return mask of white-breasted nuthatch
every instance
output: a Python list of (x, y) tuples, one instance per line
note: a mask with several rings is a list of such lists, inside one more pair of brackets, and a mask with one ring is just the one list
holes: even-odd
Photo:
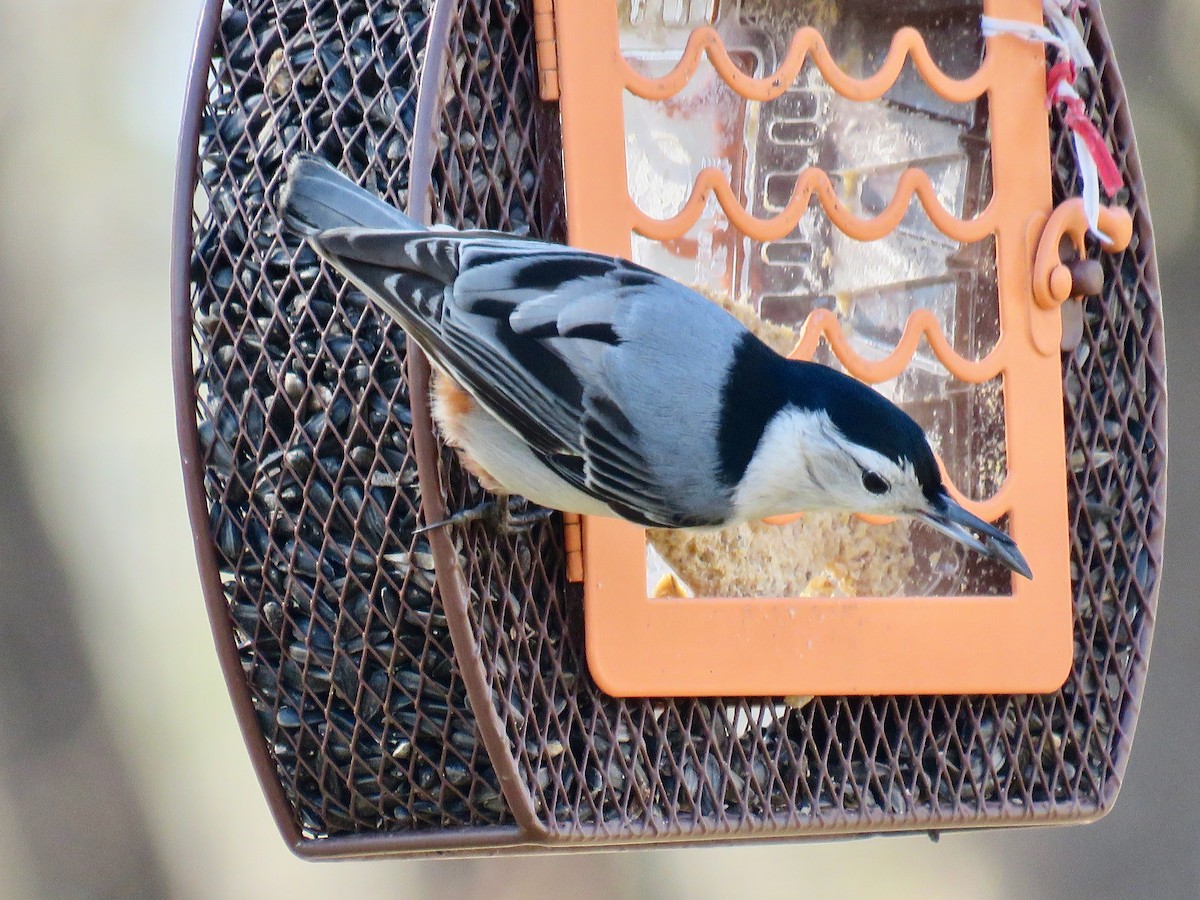
[(282, 220), (399, 324), (423, 349), (435, 368), (433, 412), (443, 435), (485, 487), (563, 511), (622, 518), (644, 526), (674, 528), (718, 527), (799, 511), (834, 510), (915, 517), (1029, 579), (1031, 570), (1010, 537), (967, 511), (948, 495), (927, 438), (911, 417), (871, 388), (831, 368), (778, 356), (731, 315), (685, 286), (629, 261), (497, 232), (425, 228), (313, 156), (292, 159), (281, 198)]

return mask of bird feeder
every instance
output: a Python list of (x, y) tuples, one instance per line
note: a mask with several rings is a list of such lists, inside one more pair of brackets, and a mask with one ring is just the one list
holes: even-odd
[[(892, 382), (892, 395), (927, 420), (960, 496), (973, 493), (989, 469), (1004, 468), (1002, 483), (975, 510), (986, 519), (1006, 517), (1013, 535), (1027, 553), (1036, 579), (969, 577), (968, 560), (943, 539), (921, 549), (921, 556), (942, 558), (932, 572), (913, 565), (892, 581), (907, 597), (647, 598), (640, 530), (614, 520), (590, 519), (582, 529), (589, 668), (604, 690), (624, 696), (1053, 691), (1063, 683), (1071, 658), (1069, 546), (1060, 360), (1061, 300), (1035, 301), (1034, 270), (1049, 256), (1058, 267), (1060, 238), (1087, 230), (1081, 205), (1064, 206), (1047, 232), (1052, 204), (1044, 45), (1012, 37), (990, 39), (981, 61), (957, 47), (946, 60), (966, 73), (958, 79), (941, 70), (919, 29), (874, 23), (856, 46), (873, 74), (858, 79), (843, 71), (819, 30), (781, 4), (774, 23), (746, 17), (746, 6), (692, 3), (675, 15), (632, 7), (623, 33), (631, 53), (621, 53), (622, 24), (604, 4), (563, 4), (555, 13), (570, 241), (594, 250), (701, 271), (682, 275), (715, 291), (747, 292), (753, 315), (774, 315), (798, 326), (793, 355), (811, 359), (822, 337), (850, 373), (867, 382)], [(1105, 210), (1111, 251), (1126, 247), (1132, 229), (1125, 210)], [(1040, 2), (985, 3), (989, 15), (1042, 19)], [(1002, 435), (988, 455), (966, 441), (991, 429)], [(993, 278), (958, 278), (960, 271), (986, 265)], [(995, 379), (990, 412), (977, 386)], [(968, 248), (994, 236), (992, 257)], [(897, 549), (868, 539), (867, 547), (881, 557)], [(971, 129), (982, 146), (969, 150), (961, 138)], [(664, 75), (649, 74), (664, 57), (674, 64)], [(982, 321), (990, 318), (1000, 326), (984, 340)], [(1005, 634), (1006, 641), (977, 642), (979, 634)], [(678, 207), (658, 218), (643, 207)], [(880, 558), (843, 564), (888, 567)], [(917, 529), (903, 541), (926, 543)], [(843, 22), (843, 32), (867, 27)]]
[[(1092, 820), (1111, 807), (1125, 769), (1145, 676), (1161, 562), (1165, 447), (1165, 393), (1160, 304), (1149, 217), (1125, 97), (1097, 4), (1067, 12), (1029, 0), (808, 4), (762, 1), (520, 4), (514, 0), (209, 0), (202, 13), (179, 150), (173, 288), (178, 425), (201, 578), (222, 667), (256, 769), (285, 840), (303, 857), (572, 848)], [(811, 515), (716, 536), (654, 535), (615, 521), (559, 517), (512, 536), (478, 523), (417, 535), (415, 528), (484, 498), (431, 429), (427, 365), (397, 327), (278, 226), (277, 194), (287, 159), (316, 152), (420, 220), (530, 234), (629, 257), (710, 294), (780, 350), (837, 365), (892, 397), (927, 429), (958, 499), (1014, 535), (1036, 576), (1028, 582), (905, 524)], [(1111, 155), (1122, 187), (1102, 205), (1079, 195), (1084, 145)], [(1054, 70), (1063, 23), (1078, 30), (1095, 68)], [(709, 576), (732, 559), (756, 577)]]

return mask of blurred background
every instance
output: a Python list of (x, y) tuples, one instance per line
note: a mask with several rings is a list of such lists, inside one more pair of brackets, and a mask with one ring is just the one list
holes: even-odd
[(1129, 93), (1155, 221), (1166, 316), (1173, 432), (1167, 557), (1149, 683), (1123, 791), (1113, 813), (1093, 826), (945, 835), (937, 845), (920, 836), (812, 844), (492, 860), (304, 864), (286, 849), (269, 816), (229, 706), (205, 617), (183, 500), (170, 375), (168, 268), (175, 141), (198, 3), (175, 0), (0, 0), (0, 582), (0, 897), (205, 897), (391, 895), (513, 898), (568, 891), (578, 897), (850, 896), (1171, 898), (1200, 897), (1200, 781), (1196, 762), (1200, 716), (1200, 621), (1193, 586), (1200, 580), (1198, 467), (1200, 423), (1200, 317), (1188, 311), (1200, 272), (1196, 248), (1200, 126), (1200, 1), (1109, 0), (1103, 3)]

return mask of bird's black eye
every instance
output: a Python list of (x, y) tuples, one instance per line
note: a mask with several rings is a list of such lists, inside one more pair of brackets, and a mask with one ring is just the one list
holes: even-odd
[(869, 470), (864, 470), (862, 476), (862, 482), (864, 487), (870, 492), (877, 495), (886, 493), (890, 488), (888, 483), (881, 475)]

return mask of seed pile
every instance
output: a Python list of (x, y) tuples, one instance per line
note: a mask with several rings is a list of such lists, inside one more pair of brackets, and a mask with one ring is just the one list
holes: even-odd
[[(427, 541), (412, 534), (422, 499), (413, 461), (403, 335), (294, 240), (280, 236), (274, 205), (281, 163), (297, 149), (319, 152), (400, 206), (407, 200), (409, 142), (429, 4), (412, 0), (241, 0), (226, 3), (215, 49), (200, 149), (192, 279), (198, 416), (214, 540), (230, 614), (263, 737), (305, 833), (314, 837), (351, 832), (421, 830), (511, 823), (455, 665)], [(1094, 809), (1110, 795), (1126, 749), (1125, 713), (1140, 693), (1160, 551), (1150, 537), (1160, 515), (1162, 373), (1150, 363), (1161, 339), (1148, 246), (1106, 258), (1106, 295), (1086, 302), (1084, 342), (1064, 359), (1076, 594), (1074, 667), (1062, 692), (1043, 696), (618, 701), (601, 693), (586, 672), (579, 600), (564, 583), (559, 521), (500, 538), (479, 524), (455, 531), (473, 625), (518, 772), (540, 818), (558, 833), (580, 835), (690, 833), (698, 820), (735, 829), (810, 828), (833, 821), (872, 827), (919, 813), (938, 826), (984, 811)], [(468, 0), (455, 8), (434, 179), (435, 220), (562, 238), (562, 197), (553, 109), (537, 112), (528, 10), (513, 0)], [(484, 496), (447, 453), (440, 468), (451, 510)], [(1056, 201), (1077, 191), (1066, 131), (1056, 120)], [(1118, 100), (1096, 89), (1084, 93), (1104, 132), (1112, 133)]]
[(426, 539), (412, 536), (421, 500), (412, 448), (403, 333), (319, 265), (313, 250), (280, 233), (274, 205), (283, 165), (295, 151), (317, 151), (402, 207), (407, 201), (409, 148), (429, 9), (428, 2), (247, 2), (223, 6), (202, 126), (193, 265), (197, 409), (212, 527), (231, 619), (262, 733), (303, 830), (312, 836), (363, 830), (433, 828), (503, 822), (506, 815), (494, 772), (482, 749), (456, 668)]

